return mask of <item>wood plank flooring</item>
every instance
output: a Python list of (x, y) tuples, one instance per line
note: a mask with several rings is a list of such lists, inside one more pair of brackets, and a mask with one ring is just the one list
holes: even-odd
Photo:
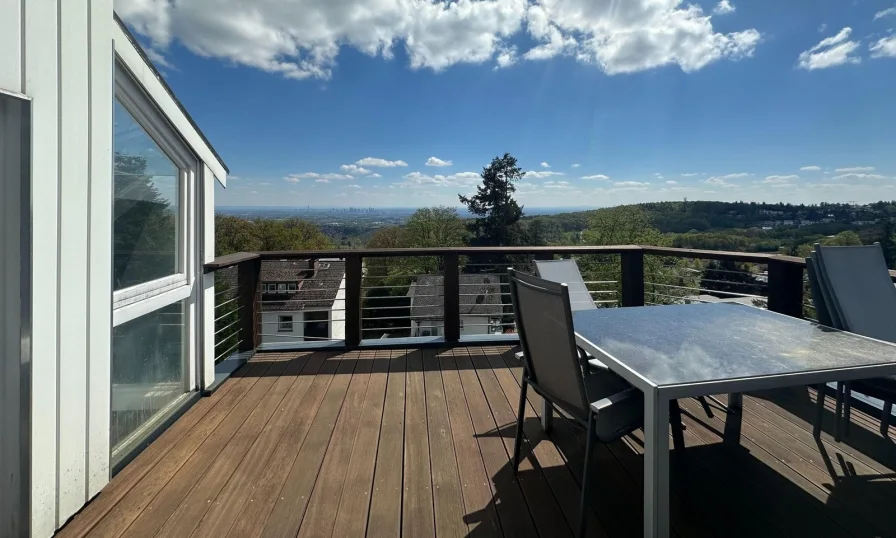
[[(363, 537), (479, 537), (572, 536), (577, 524), (585, 433), (559, 416), (549, 434), (540, 430), (540, 398), (531, 390), (525, 410), (523, 457), (518, 475), (510, 469), (521, 370), (508, 346), (425, 350), (259, 353), (212, 396), (200, 400), (128, 466), (57, 534), (61, 537)], [(723, 445), (724, 413), (717, 408), (711, 419), (694, 400), (681, 400), (686, 450), (671, 455), (671, 515), (674, 536), (795, 536), (836, 537), (896, 536), (896, 427), (891, 427), (891, 441), (879, 436), (877, 420), (855, 410), (848, 439), (833, 441), (833, 399), (828, 397), (821, 440), (812, 437), (816, 391), (803, 387), (745, 395), (741, 446)], [(596, 448), (594, 500), (589, 516), (589, 536), (617, 538), (641, 535), (643, 434), (639, 431), (618, 442)]]

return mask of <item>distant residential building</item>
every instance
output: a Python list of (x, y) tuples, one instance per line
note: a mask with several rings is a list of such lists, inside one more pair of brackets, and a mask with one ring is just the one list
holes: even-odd
[[(499, 334), (503, 331), (501, 323), (503, 311), (499, 276), (484, 274), (459, 275), (460, 297), (460, 336)], [(411, 325), (411, 336), (444, 336), (444, 300), (442, 294), (444, 280), (442, 275), (422, 275), (411, 285), (407, 295), (410, 299)]]
[(260, 275), (261, 287), (261, 316), (260, 341), (262, 345), (277, 343), (345, 339), (345, 262), (341, 260), (317, 260), (267, 260), (262, 262)]

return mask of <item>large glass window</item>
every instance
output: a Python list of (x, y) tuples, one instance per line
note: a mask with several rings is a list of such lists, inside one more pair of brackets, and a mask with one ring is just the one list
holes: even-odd
[(306, 311), (304, 314), (304, 338), (311, 340), (329, 339), (329, 312), (325, 311)]
[(114, 252), (113, 289), (119, 290), (175, 274), (180, 272), (179, 237), (181, 171), (146, 132), (117, 98), (114, 105)]
[(185, 391), (184, 376), (186, 347), (185, 342), (185, 314), (186, 300), (174, 303), (115, 327), (113, 331), (111, 440), (114, 454), (119, 448), (129, 445), (128, 439), (143, 437), (134, 433), (146, 424), (164, 414)]

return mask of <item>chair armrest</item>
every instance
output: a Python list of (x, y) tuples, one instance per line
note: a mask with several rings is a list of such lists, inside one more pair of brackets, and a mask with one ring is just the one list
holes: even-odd
[(514, 353), (514, 357), (519, 361), (522, 362), (524, 361), (524, 353), (521, 351)]
[(591, 403), (590, 407), (593, 412), (598, 413), (605, 411), (612, 406), (640, 396), (641, 392), (636, 388), (632, 387), (623, 391), (602, 399), (595, 402)]
[(609, 367), (597, 359), (592, 358), (588, 360), (588, 365), (592, 368), (605, 371), (610, 371)]

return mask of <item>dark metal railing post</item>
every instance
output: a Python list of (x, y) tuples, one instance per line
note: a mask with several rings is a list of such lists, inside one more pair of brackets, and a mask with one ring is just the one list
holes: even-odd
[(460, 314), (459, 310), (460, 299), (459, 276), (459, 267), (458, 254), (454, 253), (446, 253), (443, 257), (443, 298), (444, 320), (444, 337), (446, 342), (454, 343), (459, 341), (460, 337)]
[(239, 294), (238, 309), (241, 322), (239, 326), (239, 337), (240, 341), (238, 349), (240, 352), (251, 351), (257, 348), (260, 342), (259, 334), (260, 318), (260, 282), (259, 282), (261, 262), (258, 258), (242, 262), (237, 267), (237, 279), (238, 283), (237, 290)]
[(644, 282), (644, 255), (642, 250), (629, 250), (621, 253), (621, 306), (625, 307), (638, 306), (644, 306), (645, 287)]
[(768, 263), (768, 309), (780, 313), (801, 318), (803, 314), (803, 291), (804, 267), (798, 264), (772, 259)]
[(347, 346), (356, 346), (360, 344), (362, 337), (362, 295), (363, 261), (361, 255), (345, 255), (346, 266), (345, 285), (345, 342)]

